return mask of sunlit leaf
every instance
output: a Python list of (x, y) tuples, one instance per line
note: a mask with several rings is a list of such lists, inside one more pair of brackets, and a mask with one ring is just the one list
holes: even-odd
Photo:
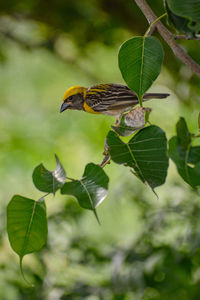
[(80, 206), (86, 209), (92, 210), (96, 213), (95, 209), (105, 198), (107, 194), (109, 178), (101, 167), (93, 163), (89, 163), (85, 168), (85, 170), (83, 176), (80, 180), (74, 180), (70, 182), (66, 182), (62, 188), (60, 193), (65, 194), (72, 195), (77, 198), (78, 202), (79, 202)]
[(119, 164), (123, 164), (130, 167), (134, 170), (136, 176), (146, 183), (153, 189), (158, 186), (164, 183), (166, 178), (168, 166), (167, 147), (167, 140), (164, 131), (160, 128), (156, 126), (152, 125), (142, 129), (132, 137), (128, 143), (124, 143), (114, 131), (110, 131), (107, 137), (107, 142), (110, 150), (111, 159), (115, 162)]
[(40, 250), (46, 242), (47, 236), (47, 225), (46, 208), (45, 203), (43, 199), (37, 201), (17, 195), (15, 195), (11, 200), (8, 205), (7, 210), (7, 230), (10, 243), (13, 250), (18, 254), (21, 259), (27, 254)]
[(56, 162), (56, 168), (54, 171), (50, 171), (46, 169), (43, 165), (43, 164), (38, 165), (34, 170), (32, 176), (35, 187), (41, 191), (49, 193), (54, 193), (63, 186), (66, 180), (66, 173), (57, 156), (55, 154)]
[(139, 99), (142, 99), (143, 94), (149, 89), (153, 82), (158, 76), (160, 73), (164, 55), (163, 49), (161, 44), (157, 38), (153, 37), (134, 37), (123, 44), (120, 49), (118, 57), (119, 61), (119, 67), (121, 71), (122, 75), (128, 86), (131, 89), (137, 94)]

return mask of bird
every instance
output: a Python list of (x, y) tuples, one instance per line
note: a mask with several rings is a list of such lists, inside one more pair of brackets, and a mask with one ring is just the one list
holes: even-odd
[[(63, 102), (60, 109), (60, 113), (68, 109), (75, 110), (81, 110), (89, 113), (96, 114), (103, 114), (116, 117), (118, 121), (119, 121), (124, 112), (128, 111), (135, 105), (140, 104), (137, 95), (130, 89), (126, 86), (121, 84), (98, 84), (91, 87), (87, 88), (80, 86), (73, 86), (67, 89), (63, 97)], [(164, 99), (170, 95), (167, 93), (146, 93), (143, 97), (143, 102), (151, 99)]]

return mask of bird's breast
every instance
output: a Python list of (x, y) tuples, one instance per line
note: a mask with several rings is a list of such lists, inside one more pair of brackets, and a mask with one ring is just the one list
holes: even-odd
[(87, 101), (84, 101), (83, 106), (84, 110), (89, 113), (95, 114), (99, 114), (100, 113), (95, 111), (85, 102)]

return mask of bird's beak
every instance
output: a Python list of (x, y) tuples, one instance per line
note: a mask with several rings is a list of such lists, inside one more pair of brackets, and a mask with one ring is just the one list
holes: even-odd
[(60, 113), (67, 109), (70, 105), (70, 103), (64, 102), (63, 102), (60, 109)]

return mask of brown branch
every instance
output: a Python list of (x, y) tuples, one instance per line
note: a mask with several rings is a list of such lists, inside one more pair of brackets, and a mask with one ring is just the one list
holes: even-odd
[[(155, 26), (160, 34), (170, 47), (172, 50), (175, 56), (177, 57), (185, 64), (199, 77), (200, 77), (200, 67), (185, 51), (176, 41), (174, 38), (173, 34), (160, 22), (162, 21), (155, 22)], [(154, 22), (157, 18), (157, 17), (149, 6), (146, 2), (145, 0), (135, 0), (136, 3), (143, 13), (150, 24)]]
[(200, 40), (200, 37), (199, 36), (195, 37), (190, 37), (183, 35), (175, 35), (174, 39), (175, 38), (177, 40)]

